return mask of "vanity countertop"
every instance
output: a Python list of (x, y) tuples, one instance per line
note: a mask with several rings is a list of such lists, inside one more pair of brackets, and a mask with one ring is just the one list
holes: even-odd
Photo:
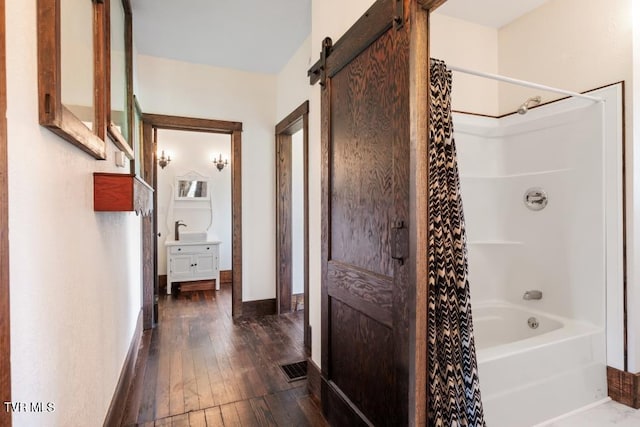
[(223, 242), (221, 241), (214, 240), (198, 241), (184, 241), (166, 240), (165, 242), (165, 246), (176, 246), (181, 245), (179, 246), (194, 245), (204, 245), (208, 244), (213, 245), (220, 244)]

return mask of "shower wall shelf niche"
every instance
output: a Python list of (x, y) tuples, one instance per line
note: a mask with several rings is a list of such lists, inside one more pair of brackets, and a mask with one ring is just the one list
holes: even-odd
[(519, 241), (496, 240), (479, 240), (475, 241), (469, 241), (468, 244), (471, 245), (476, 245), (497, 246), (502, 245), (519, 246), (524, 244), (523, 242)]
[(492, 175), (471, 175), (461, 174), (460, 177), (461, 180), (474, 179), (498, 179), (517, 178), (522, 177), (543, 175), (552, 174), (565, 173), (574, 171), (570, 168), (564, 168), (562, 169), (558, 169), (538, 171), (529, 172), (514, 174)]

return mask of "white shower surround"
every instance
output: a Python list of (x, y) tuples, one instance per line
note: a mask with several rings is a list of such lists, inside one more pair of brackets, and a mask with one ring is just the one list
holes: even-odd
[[(532, 109), (525, 116), (515, 114), (498, 119), (454, 113), (454, 134), (457, 145), (468, 242), (471, 297), (474, 307), (511, 304), (564, 320), (563, 325), (585, 324), (590, 333), (574, 334), (577, 329), (564, 327), (539, 337), (479, 351), (479, 374), (489, 425), (500, 426), (503, 419), (534, 423), (554, 417), (606, 397), (606, 365), (617, 367), (623, 363), (622, 282), (622, 157), (621, 88), (620, 84), (589, 93), (606, 99), (603, 103), (569, 99)], [(535, 212), (526, 208), (523, 202), (524, 191), (532, 187), (543, 187), (550, 200), (545, 210)], [(543, 291), (543, 300), (524, 301), (522, 297), (526, 290)], [(539, 364), (566, 361), (560, 370), (538, 370)], [(508, 385), (503, 378), (516, 378), (516, 383)], [(539, 373), (534, 378), (527, 375), (532, 369)], [(520, 418), (511, 417), (513, 411), (520, 412)]]

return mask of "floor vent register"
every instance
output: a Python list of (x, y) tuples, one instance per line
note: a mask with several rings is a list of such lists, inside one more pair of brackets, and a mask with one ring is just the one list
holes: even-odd
[(307, 361), (302, 361), (289, 364), (281, 365), (281, 368), (288, 378), (289, 382), (304, 379), (307, 377)]

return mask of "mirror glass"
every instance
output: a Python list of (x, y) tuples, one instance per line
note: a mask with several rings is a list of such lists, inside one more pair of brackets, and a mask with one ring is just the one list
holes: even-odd
[(143, 140), (141, 112), (139, 105), (134, 94), (134, 108), (132, 134), (132, 140), (134, 152), (134, 169), (133, 173), (137, 176), (141, 178), (143, 177), (143, 146), (142, 142)]
[(93, 130), (95, 117), (94, 90), (94, 47), (93, 22), (94, 8), (92, 0), (61, 0), (60, 5), (61, 35), (61, 101), (72, 113)]
[(209, 197), (208, 186), (208, 182), (199, 180), (178, 180), (176, 188), (176, 199), (182, 200), (187, 199), (206, 199)]
[(129, 127), (127, 111), (127, 89), (125, 29), (125, 12), (122, 0), (112, 0), (110, 3), (110, 12), (111, 78), (111, 110), (110, 115), (111, 121), (116, 129), (125, 140), (129, 141)]

